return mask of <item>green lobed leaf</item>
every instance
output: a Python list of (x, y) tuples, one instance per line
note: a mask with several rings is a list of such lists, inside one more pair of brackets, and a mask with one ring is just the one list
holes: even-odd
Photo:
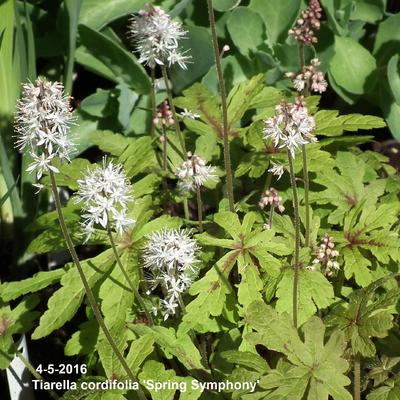
[(4, 305), (0, 303), (0, 369), (6, 369), (14, 357), (16, 349), (14, 345), (13, 337), (12, 335), (25, 333), (32, 329), (33, 321), (39, 316), (39, 312), (30, 311), (38, 305), (39, 301), (39, 297), (35, 294), (33, 295), (29, 295), (23, 298), (17, 306), (11, 309), (9, 305)]
[(4, 301), (8, 301), (13, 300), (23, 295), (30, 293), (39, 291), (46, 287), (55, 283), (61, 279), (63, 275), (67, 272), (65, 268), (60, 268), (50, 271), (43, 271), (39, 272), (32, 277), (26, 279), (13, 282), (4, 282), (0, 287), (0, 298)]
[(131, 342), (130, 347), (128, 354), (126, 358), (127, 363), (131, 370), (136, 374), (143, 363), (148, 356), (153, 352), (154, 348), (154, 338), (152, 334), (146, 334)]
[(382, 118), (374, 116), (357, 114), (351, 114), (338, 116), (339, 112), (335, 110), (320, 110), (314, 116), (316, 124), (315, 134), (326, 136), (339, 136), (345, 131), (369, 130), (373, 129), (382, 128), (387, 126)]
[(274, 400), (285, 398), (302, 399), (308, 385), (307, 400), (328, 400), (329, 396), (336, 400), (351, 400), (353, 396), (344, 388), (350, 384), (350, 380), (345, 375), (348, 368), (348, 363), (342, 356), (346, 346), (343, 332), (336, 332), (331, 335), (328, 341), (324, 344), (325, 326), (318, 317), (312, 317), (303, 325), (304, 342), (299, 336), (290, 318), (287, 314), (280, 315), (271, 307), (261, 302), (254, 302), (249, 307), (246, 313), (246, 321), (257, 333), (248, 334), (248, 340), (254, 344), (261, 344), (272, 350), (284, 353), (291, 364), (286, 367), (285, 373), (278, 369), (270, 372), (260, 380), (260, 386), (271, 391), (264, 398)]
[[(298, 308), (298, 324), (301, 325), (319, 310), (325, 309), (334, 302), (334, 296), (333, 287), (323, 274), (318, 271), (302, 270), (299, 273)], [(294, 275), (292, 270), (286, 270), (277, 286), (276, 297), (278, 298), (275, 308), (277, 312), (291, 315), (293, 310), (293, 297), (287, 294), (293, 293), (293, 285)]]
[[(60, 171), (57, 175), (57, 186), (64, 186), (69, 188), (72, 190), (77, 190), (79, 187), (77, 180), (81, 178), (86, 171), (87, 167), (91, 165), (89, 161), (85, 159), (81, 158), (75, 158), (69, 163), (64, 164), (59, 167), (59, 171)], [(51, 184), (49, 176), (45, 176), (41, 182), (46, 185), (50, 187)]]
[(396, 377), (385, 381), (383, 385), (371, 391), (367, 396), (367, 400), (398, 400), (400, 397), (400, 377)]
[(207, 321), (210, 316), (218, 316), (222, 313), (226, 297), (232, 290), (228, 279), (229, 274), (235, 263), (239, 252), (237, 249), (229, 252), (220, 259), (206, 274), (203, 278), (193, 283), (189, 291), (190, 295), (199, 295), (186, 306), (186, 314), (184, 315), (178, 331), (182, 333), (188, 332), (191, 329), (196, 329), (197, 324), (201, 326), (203, 321)]
[(261, 93), (264, 87), (264, 83), (265, 77), (263, 74), (258, 74), (248, 81), (242, 82), (234, 86), (230, 92), (227, 99), (228, 105), (228, 120), (230, 127), (240, 121), (244, 114), (250, 107), (250, 105), (254, 102), (254, 98)]
[(382, 280), (374, 282), (366, 288), (352, 292), (349, 297), (349, 302), (342, 301), (336, 305), (328, 316), (326, 320), (327, 325), (335, 327), (335, 329), (344, 332), (351, 345), (352, 355), (358, 354), (364, 357), (374, 357), (376, 349), (372, 338), (382, 338), (388, 335), (388, 331), (393, 325), (393, 317), (390, 309), (397, 303), (398, 295), (398, 289), (391, 290), (381, 295), (375, 295), (376, 290), (383, 284)]
[(261, 290), (263, 289), (263, 283), (260, 277), (260, 273), (257, 267), (252, 260), (252, 259), (247, 253), (243, 256), (238, 256), (238, 271), (241, 276), (241, 282), (237, 285), (238, 289), (237, 295), (239, 304), (241, 304), (246, 309), (252, 302), (262, 300)]
[(261, 373), (265, 373), (271, 369), (268, 364), (262, 357), (255, 353), (249, 352), (245, 352), (234, 350), (226, 351), (221, 353), (221, 357), (230, 363), (245, 367), (248, 369), (252, 369)]
[(137, 325), (130, 325), (132, 330), (143, 337), (143, 335), (150, 336), (163, 350), (167, 358), (171, 359), (173, 355), (189, 370), (199, 370), (204, 369), (199, 351), (193, 343), (191, 338), (187, 333), (180, 331), (176, 332), (173, 328), (168, 328), (160, 326), (147, 327), (147, 326), (135, 324)]
[[(176, 380), (176, 375), (174, 370), (166, 370), (163, 364), (154, 360), (150, 360), (145, 363), (141, 373), (139, 375), (139, 380), (141, 384), (146, 386), (147, 383), (152, 381), (155, 382), (172, 382)], [(171, 389), (167, 388), (163, 390), (151, 388), (149, 383), (149, 391), (153, 400), (173, 400), (175, 395), (176, 389)]]
[(124, 137), (123, 135), (114, 133), (110, 131), (95, 131), (90, 134), (90, 141), (97, 146), (103, 151), (119, 157), (126, 149), (129, 145), (135, 142), (135, 138)]
[[(84, 297), (84, 290), (77, 268), (71, 268), (67, 273), (62, 276), (61, 281), (62, 287), (55, 292), (50, 298), (48, 302), (48, 308), (43, 314), (40, 319), (39, 325), (32, 334), (32, 339), (39, 339), (48, 335), (55, 330), (61, 327), (74, 316), (82, 302)], [(113, 264), (114, 258), (111, 250), (107, 250), (95, 257), (81, 262), (84, 272), (90, 286), (93, 286), (110, 269)]]
[[(123, 354), (128, 345), (129, 331), (126, 324), (127, 316), (134, 302), (135, 297), (119, 266), (117, 264), (113, 269), (100, 288), (99, 295), (102, 301), (101, 307), (104, 317), (104, 321), (119, 350)], [(120, 362), (102, 331), (100, 331), (96, 348), (99, 354), (100, 360), (107, 376), (110, 379), (119, 379), (126, 378), (126, 373)], [(120, 257), (121, 262), (133, 285), (137, 288), (139, 280), (139, 268), (136, 255), (131, 251), (124, 251)]]
[(98, 339), (99, 327), (97, 321), (93, 319), (93, 320), (86, 321), (79, 325), (79, 330), (72, 335), (65, 345), (64, 350), (64, 354), (68, 356), (89, 355), (95, 351), (95, 347)]

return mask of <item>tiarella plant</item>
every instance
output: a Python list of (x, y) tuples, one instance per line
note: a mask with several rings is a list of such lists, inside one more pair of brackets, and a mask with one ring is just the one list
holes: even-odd
[[(15, 355), (32, 371), (38, 366), (37, 358), (27, 359), (17, 350), (17, 334), (27, 334), (29, 345), (39, 346), (43, 338), (62, 346), (64, 363), (87, 365), (87, 370), (76, 382), (132, 381), (138, 388), (120, 387), (107, 392), (81, 387), (39, 394), (67, 400), (190, 399), (391, 400), (400, 394), (399, 329), (399, 240), (400, 182), (393, 150), (390, 158), (373, 150), (372, 138), (364, 133), (388, 127), (397, 133), (398, 62), (389, 32), (400, 15), (380, 12), (381, 6), (370, 2), (320, 1), (280, 0), (246, 2), (209, 0), (202, 5), (174, 0), (106, 8), (99, 2), (96, 14), (89, 2), (64, 2), (62, 12), (69, 16), (69, 51), (64, 70), (64, 84), (49, 79), (57, 74), (51, 63), (41, 72), (49, 78), (23, 79), (20, 98), (15, 104), (15, 146), (21, 155), (21, 196), (33, 185), (39, 190), (31, 199), (40, 215), (21, 213), (23, 233), (32, 240), (16, 258), (22, 275), (11, 274), (0, 285), (0, 369), (6, 369)], [(81, 67), (75, 68), (74, 99), (64, 92), (71, 91), (74, 61), (109, 81), (80, 101), (84, 88)], [(373, 98), (370, 84), (387, 64), (381, 93), (392, 93), (385, 104)], [(379, 29), (364, 42), (375, 40), (374, 57), (358, 40), (368, 34), (363, 21), (371, 24), (386, 16)], [(31, 17), (38, 25), (45, 8), (34, 18), (38, 5), (29, 4), (24, 12), (24, 27)], [(0, 204), (12, 201), (15, 210), (16, 183), (12, 183)], [(383, 108), (383, 117), (350, 112), (358, 110), (377, 115), (378, 108), (364, 105), (368, 101)], [(233, 389), (216, 385), (234, 381)], [(148, 382), (164, 382), (167, 386), (158, 388)], [(340, 98), (358, 107), (344, 107)], [(48, 378), (34, 373), (39, 382)]]

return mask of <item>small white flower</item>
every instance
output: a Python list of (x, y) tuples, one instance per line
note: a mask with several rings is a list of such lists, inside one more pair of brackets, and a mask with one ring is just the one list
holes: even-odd
[(179, 180), (178, 187), (183, 191), (192, 191), (204, 185), (208, 181), (217, 179), (216, 172), (216, 168), (212, 166), (207, 166), (204, 160), (200, 157), (196, 155), (191, 155), (191, 153), (188, 153), (188, 157), (177, 170), (176, 174)]
[(69, 130), (75, 119), (70, 106), (70, 97), (64, 95), (64, 89), (62, 84), (58, 82), (53, 83), (39, 77), (34, 83), (26, 83), (22, 85), (22, 97), (17, 103), (17, 110), (15, 122), (17, 135), (15, 145), (21, 152), (29, 153), (34, 160), (28, 167), (27, 171), (30, 172), (36, 171), (38, 180), (47, 171), (59, 172), (57, 168), (51, 165), (52, 160), (55, 156), (62, 161), (65, 160), (70, 161), (70, 156), (74, 151), (74, 145), (69, 135)]
[(291, 73), (287, 73), (286, 76), (290, 79), (292, 79), (294, 88), (299, 92), (303, 92), (307, 88), (314, 92), (322, 93), (326, 91), (328, 85), (326, 81), (322, 72), (317, 70), (321, 62), (316, 58), (311, 60), (311, 65), (303, 67), (302, 71), (298, 74)]
[(273, 175), (278, 177), (277, 180), (280, 180), (282, 176), (284, 173), (284, 166), (280, 164), (272, 162), (272, 167), (268, 169), (268, 172), (272, 173)]
[(42, 177), (43, 173), (48, 171), (49, 170), (54, 171), (52, 172), (58, 173), (59, 171), (55, 166), (51, 165), (52, 159), (54, 158), (54, 154), (50, 155), (46, 155), (45, 153), (41, 153), (39, 156), (34, 153), (30, 153), (33, 159), (33, 161), (28, 167), (25, 171), (30, 172), (36, 170), (37, 178), (38, 180)]
[(93, 169), (88, 168), (84, 177), (78, 180), (79, 188), (77, 194), (76, 203), (83, 202), (83, 225), (87, 241), (95, 230), (95, 225), (99, 225), (105, 229), (107, 229), (109, 223), (113, 226), (120, 235), (135, 223), (135, 220), (127, 218), (127, 206), (133, 199), (129, 181), (124, 173), (122, 165), (116, 165), (104, 158), (102, 166), (98, 166)]
[(173, 297), (168, 297), (170, 298), (161, 300), (161, 305), (163, 309), (164, 315), (164, 321), (168, 319), (170, 315), (175, 315), (176, 311), (177, 307), (178, 309), (178, 304), (175, 298)]
[(149, 293), (160, 284), (166, 297), (161, 302), (165, 319), (175, 314), (178, 306), (180, 297), (190, 286), (197, 271), (195, 266), (198, 262), (196, 254), (199, 249), (195, 240), (190, 237), (188, 232), (184, 230), (178, 230), (166, 229), (150, 235), (149, 240), (143, 251), (143, 255), (146, 281), (151, 283), (151, 288)]
[(183, 109), (185, 110), (180, 113), (182, 117), (187, 118), (194, 120), (199, 119), (200, 117), (200, 115), (192, 112), (192, 111), (189, 110), (185, 108)]
[(315, 121), (313, 117), (309, 116), (302, 97), (296, 99), (295, 104), (287, 103), (283, 103), (276, 107), (276, 116), (269, 118), (265, 120), (264, 135), (264, 139), (269, 139), (273, 141), (275, 147), (283, 148), (287, 148), (294, 159), (295, 157), (295, 151), (302, 145), (316, 142), (317, 140), (313, 133), (315, 126)]
[(36, 183), (32, 184), (32, 186), (33, 186), (38, 190), (34, 193), (36, 194), (40, 193), (41, 190), (45, 188), (45, 185), (38, 183), (34, 184)]
[(129, 24), (129, 34), (140, 56), (138, 61), (153, 68), (157, 65), (170, 65), (177, 64), (183, 69), (187, 69), (186, 64), (191, 57), (186, 55), (187, 51), (181, 51), (179, 45), (179, 41), (186, 37), (186, 31), (182, 29), (182, 24), (172, 20), (170, 16), (157, 6), (148, 5), (146, 10), (140, 10), (137, 15), (133, 15)]

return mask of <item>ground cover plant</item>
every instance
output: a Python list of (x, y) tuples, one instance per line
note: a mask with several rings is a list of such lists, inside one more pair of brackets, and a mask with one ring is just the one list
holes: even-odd
[[(2, 266), (0, 292), (0, 340), (1, 398), (9, 398), (6, 372), (14, 359), (21, 361), (34, 377), (36, 399), (225, 399), (392, 400), (400, 398), (399, 264), (400, 260), (399, 232), (400, 186), (397, 139), (400, 135), (400, 11), (395, 1), (372, 0), (242, 0), (89, 1), (4, 1), (0, 3), (0, 152), (1, 160), (0, 189)], [(24, 356), (19, 349), (20, 338), (26, 338), (30, 356)], [(53, 370), (61, 365), (71, 365), (70, 371)]]

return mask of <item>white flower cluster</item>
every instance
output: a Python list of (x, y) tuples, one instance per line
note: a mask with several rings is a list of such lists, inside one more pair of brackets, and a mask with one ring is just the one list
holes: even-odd
[(140, 54), (139, 62), (154, 68), (157, 64), (162, 65), (168, 64), (170, 66), (177, 63), (182, 69), (186, 69), (186, 63), (191, 57), (186, 55), (187, 51), (182, 52), (179, 46), (179, 40), (185, 37), (187, 32), (183, 30), (181, 22), (172, 21), (170, 16), (157, 6), (148, 5), (146, 10), (140, 10), (137, 15), (133, 15), (130, 20), (129, 29), (129, 34), (137, 50)]
[(68, 134), (70, 128), (74, 121), (70, 104), (70, 97), (64, 95), (64, 89), (62, 84), (58, 82), (50, 82), (42, 78), (38, 78), (34, 83), (26, 83), (22, 85), (22, 98), (17, 102), (16, 127), (17, 138), (15, 145), (22, 153), (24, 151), (32, 156), (33, 162), (28, 166), (27, 171), (31, 172), (36, 171), (37, 179), (40, 179), (44, 173), (50, 170), (54, 172), (60, 172), (52, 163), (53, 158), (58, 157), (61, 161), (65, 160), (70, 161), (70, 157), (74, 150), (74, 145)]
[(306, 89), (316, 92), (322, 93), (326, 91), (328, 85), (326, 79), (325, 81), (324, 75), (321, 71), (317, 71), (317, 67), (320, 65), (320, 61), (316, 58), (311, 60), (311, 65), (303, 67), (302, 72), (298, 74), (290, 73), (285, 74), (287, 77), (293, 80), (293, 86), (299, 93)]
[(291, 156), (295, 159), (295, 152), (297, 148), (302, 145), (316, 142), (317, 140), (313, 133), (315, 126), (315, 121), (313, 117), (308, 115), (308, 111), (301, 97), (299, 97), (294, 104), (284, 102), (276, 107), (276, 116), (269, 118), (265, 120), (264, 135), (264, 139), (271, 139), (273, 142), (275, 147), (286, 148), (290, 151)]
[(316, 253), (316, 258), (312, 261), (313, 265), (319, 264), (325, 268), (325, 275), (329, 276), (333, 275), (333, 271), (336, 271), (340, 269), (340, 265), (336, 260), (339, 255), (338, 251), (334, 249), (335, 245), (332, 237), (327, 234), (326, 233), (322, 239), (321, 238), (321, 243)]
[(278, 177), (277, 180), (279, 180), (282, 176), (284, 173), (284, 166), (278, 163), (271, 162), (272, 166), (268, 169), (268, 172), (272, 173), (273, 175)]
[(181, 293), (185, 292), (190, 286), (197, 271), (195, 265), (198, 261), (196, 257), (196, 253), (199, 248), (195, 239), (192, 239), (187, 231), (181, 230), (166, 229), (150, 235), (149, 240), (144, 250), (143, 256), (144, 260), (144, 266), (149, 272), (148, 282), (152, 284), (150, 292), (160, 285), (164, 294), (164, 299), (160, 301), (165, 321), (170, 316), (176, 314), (176, 310), (179, 306)]
[(179, 180), (178, 185), (179, 189), (183, 191), (192, 191), (197, 189), (204, 185), (208, 181), (217, 179), (216, 173), (216, 168), (213, 166), (207, 166), (204, 160), (200, 157), (196, 155), (192, 155), (189, 151), (188, 157), (177, 170), (176, 174)]
[(102, 166), (98, 166), (93, 169), (88, 168), (83, 179), (78, 180), (79, 188), (77, 194), (76, 203), (83, 202), (83, 225), (87, 241), (94, 231), (96, 224), (106, 229), (109, 223), (121, 235), (126, 229), (134, 224), (135, 220), (127, 218), (127, 205), (134, 200), (131, 191), (130, 184), (120, 164), (115, 165), (110, 161), (108, 162), (104, 157)]

